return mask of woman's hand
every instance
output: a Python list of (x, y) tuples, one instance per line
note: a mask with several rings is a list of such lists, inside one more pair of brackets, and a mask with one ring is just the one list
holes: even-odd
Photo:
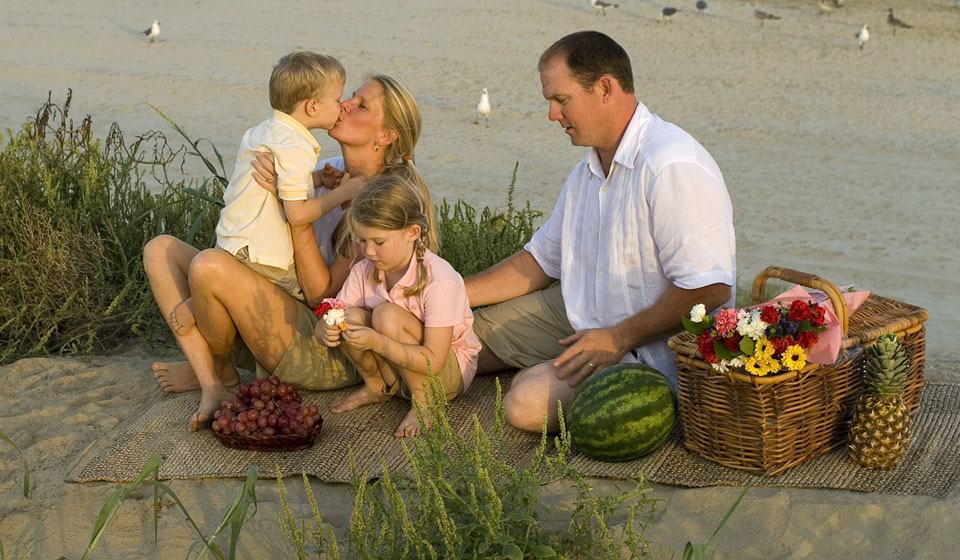
[(342, 333), (343, 340), (350, 346), (355, 349), (360, 351), (369, 350), (373, 350), (379, 336), (378, 332), (369, 327), (353, 325), (346, 323), (347, 330)]
[(313, 171), (313, 181), (315, 187), (325, 187), (332, 190), (336, 188), (341, 184), (341, 180), (344, 176), (344, 172), (330, 165), (330, 163), (326, 163), (322, 170)]
[(340, 346), (342, 330), (336, 325), (327, 325), (325, 321), (321, 320), (315, 324), (315, 335), (319, 342), (325, 346), (330, 347)]
[(276, 184), (276, 174), (273, 154), (270, 152), (259, 152), (251, 163), (255, 170), (252, 175), (253, 179), (263, 188), (269, 191), (274, 197), (278, 197), (278, 192)]

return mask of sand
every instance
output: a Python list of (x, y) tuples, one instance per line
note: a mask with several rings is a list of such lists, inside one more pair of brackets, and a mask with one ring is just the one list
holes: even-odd
[[(196, 137), (209, 137), (231, 161), (242, 131), (269, 114), (265, 84), (274, 60), (297, 47), (335, 54), (348, 69), (348, 91), (374, 71), (392, 75), (412, 89), (423, 111), (425, 129), (415, 157), (435, 196), (503, 208), (513, 163), (519, 161), (516, 197), (549, 214), (566, 174), (583, 155), (547, 118), (535, 65), (540, 51), (563, 34), (588, 27), (604, 31), (622, 43), (633, 58), (638, 96), (652, 111), (688, 130), (708, 148), (722, 169), (736, 212), (739, 289), (748, 291), (754, 276), (767, 265), (788, 266), (928, 308), (927, 353), (934, 379), (960, 382), (960, 351), (953, 334), (960, 326), (960, 251), (953, 221), (960, 212), (960, 65), (960, 12), (951, 0), (854, 2), (832, 15), (822, 15), (815, 2), (709, 0), (708, 12), (697, 15), (691, 0), (669, 24), (656, 23), (662, 4), (625, 1), (606, 17), (596, 16), (587, 1), (469, 2), (465, 0), (278, 4), (172, 0), (158, 4), (92, 1), (68, 5), (42, 0), (6, 4), (0, 24), (0, 130), (16, 129), (52, 93), (58, 102), (73, 88), (73, 117), (90, 114), (100, 135), (116, 120), (129, 138), (152, 129), (173, 133), (146, 103), (160, 107)], [(0, 368), (0, 429), (18, 441), (31, 465), (35, 489), (30, 499), (19, 497), (16, 453), (0, 442), (0, 535), (7, 558), (80, 557), (100, 506), (117, 485), (61, 482), (75, 458), (107, 431), (158, 395), (148, 365), (167, 351), (141, 347), (120, 356), (28, 359)], [(719, 558), (949, 558), (960, 546), (958, 492), (943, 500), (830, 491), (754, 489), (713, 545)], [(653, 494), (667, 499), (650, 534), (659, 558), (679, 557), (686, 539), (706, 540), (738, 491), (731, 488), (689, 490), (655, 486)], [(97, 549), (98, 558), (155, 558), (185, 554), (193, 539), (179, 512), (167, 506), (161, 514), (160, 543), (154, 545), (148, 499), (127, 505)], [(241, 558), (290, 556), (275, 523), (278, 499), (274, 484), (260, 486), (261, 507), (241, 540)], [(207, 532), (214, 526), (241, 481), (176, 482), (172, 485)], [(333, 525), (344, 528), (351, 508), (346, 487), (316, 484)], [(488, 88), (492, 105), (489, 127), (472, 124), (481, 87)], [(546, 499), (562, 509), (570, 495), (561, 483), (543, 488)], [(887, 5), (915, 28), (892, 34), (885, 22)], [(784, 17), (761, 27), (751, 14), (755, 6)], [(853, 36), (865, 21), (873, 36), (861, 53)], [(162, 33), (152, 45), (139, 32), (158, 18)], [(337, 144), (320, 134), (325, 155), (337, 155)]]

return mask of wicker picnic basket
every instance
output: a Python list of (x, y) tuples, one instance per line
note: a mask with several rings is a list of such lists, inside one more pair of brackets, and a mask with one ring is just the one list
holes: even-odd
[(718, 373), (697, 354), (697, 337), (685, 331), (669, 339), (669, 345), (676, 353), (679, 405), (685, 447), (695, 454), (732, 468), (773, 475), (804, 461), (845, 445), (847, 441), (849, 420), (862, 389), (866, 348), (884, 333), (897, 333), (912, 360), (904, 399), (913, 414), (919, 407), (923, 383), (926, 309), (871, 294), (852, 316), (848, 316), (842, 293), (835, 285), (815, 275), (777, 267), (770, 267), (758, 274), (753, 287), (752, 298), (754, 303), (766, 302), (765, 289), (768, 278), (776, 278), (821, 291), (829, 295), (844, 334), (843, 349), (837, 361), (832, 365), (809, 364), (800, 370), (763, 377), (733, 371)]

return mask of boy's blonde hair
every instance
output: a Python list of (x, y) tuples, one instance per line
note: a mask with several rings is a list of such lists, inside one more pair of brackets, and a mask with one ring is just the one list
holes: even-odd
[[(435, 229), (429, 202), (425, 198), (408, 171), (399, 168), (396, 172), (377, 175), (371, 182), (352, 202), (346, 214), (345, 220), (350, 231), (355, 232), (357, 225), (388, 231), (399, 231), (415, 225), (420, 226), (420, 237), (415, 243), (415, 256), (418, 262), (418, 275), (416, 283), (405, 290), (404, 294), (408, 297), (420, 293), (426, 285), (427, 279), (424, 257), (426, 249), (437, 252)], [(377, 284), (383, 280), (378, 270), (373, 267), (370, 279)]]
[(269, 81), (269, 95), (271, 107), (285, 113), (292, 113), (299, 102), (308, 99), (321, 97), (329, 85), (345, 81), (345, 71), (341, 63), (335, 58), (306, 50), (299, 50), (283, 56), (274, 67)]

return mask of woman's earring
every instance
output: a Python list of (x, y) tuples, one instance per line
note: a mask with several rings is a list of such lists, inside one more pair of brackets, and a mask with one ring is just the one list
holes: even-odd
[(374, 151), (377, 152), (379, 151), (379, 144), (375, 142), (374, 145)]

